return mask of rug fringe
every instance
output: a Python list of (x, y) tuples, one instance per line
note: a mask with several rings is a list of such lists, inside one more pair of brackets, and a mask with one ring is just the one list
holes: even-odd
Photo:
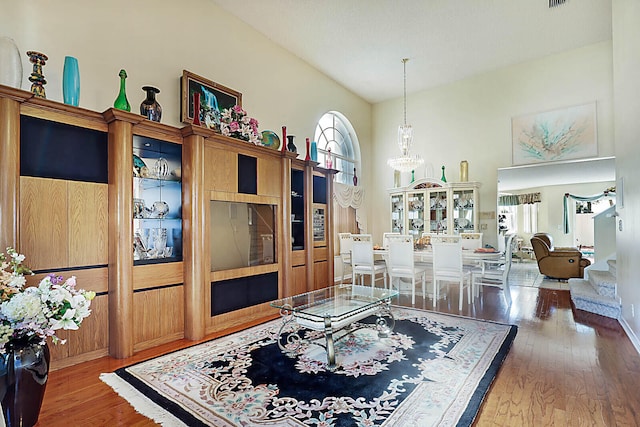
[(99, 378), (113, 389), (117, 394), (123, 398), (139, 413), (144, 416), (165, 427), (183, 427), (186, 425), (176, 418), (164, 409), (154, 403), (127, 382), (114, 373), (102, 373)]

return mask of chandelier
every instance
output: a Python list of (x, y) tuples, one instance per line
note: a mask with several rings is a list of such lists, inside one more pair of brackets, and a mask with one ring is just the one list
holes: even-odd
[(411, 125), (406, 124), (406, 63), (409, 59), (407, 58), (402, 59), (404, 74), (404, 123), (398, 127), (398, 144), (401, 154), (400, 156), (395, 157), (388, 159), (387, 164), (394, 169), (403, 172), (409, 172), (424, 164), (424, 160), (421, 156), (410, 154), (413, 141), (413, 131)]

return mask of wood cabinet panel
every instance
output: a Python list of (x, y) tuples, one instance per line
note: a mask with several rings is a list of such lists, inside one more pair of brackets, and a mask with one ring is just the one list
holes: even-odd
[(182, 337), (184, 326), (184, 291), (183, 286), (173, 286), (159, 289), (155, 289), (134, 293), (134, 349), (137, 351)]
[(69, 229), (69, 266), (104, 265), (108, 264), (108, 186), (104, 184), (99, 184), (73, 181), (68, 183)]
[(88, 360), (107, 354), (108, 350), (108, 331), (105, 326), (108, 322), (108, 295), (98, 295), (91, 303), (91, 315), (83, 320), (81, 327), (77, 331), (61, 330), (56, 334), (62, 339), (68, 340), (65, 345), (49, 345), (53, 367), (61, 367)]
[(237, 159), (237, 153), (229, 150), (206, 146), (205, 149), (205, 190), (213, 190), (236, 193), (238, 188), (237, 179), (238, 168)]
[(135, 266), (133, 269), (133, 290), (145, 289), (153, 287), (168, 285), (179, 284), (183, 283), (183, 262), (174, 262), (176, 263), (155, 264)]
[(68, 243), (68, 219), (67, 182), (62, 180), (27, 177), (20, 177), (20, 244), (19, 251), (28, 256), (28, 264), (30, 268), (35, 270), (42, 269), (63, 268), (69, 266)]
[(329, 286), (328, 271), (328, 261), (323, 261), (319, 262), (314, 262), (314, 289), (320, 289)]
[(279, 158), (258, 158), (257, 166), (258, 194), (268, 196), (279, 197), (281, 193), (281, 184), (280, 180), (281, 174), (280, 170), (281, 166), (281, 162)]
[(306, 271), (306, 265), (294, 267), (292, 269), (292, 276), (293, 288), (292, 286), (293, 291), (292, 295), (296, 295), (299, 294), (304, 293), (310, 290), (307, 286)]

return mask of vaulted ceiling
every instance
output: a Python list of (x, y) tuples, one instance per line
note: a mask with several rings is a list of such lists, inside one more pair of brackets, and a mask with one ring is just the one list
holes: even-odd
[(547, 0), (254, 0), (211, 0), (272, 40), (371, 103), (402, 96), (403, 80), (402, 58), (409, 58), (407, 65), (407, 93), (441, 85), (506, 66), (611, 39), (611, 0), (567, 0), (564, 4), (550, 8)]

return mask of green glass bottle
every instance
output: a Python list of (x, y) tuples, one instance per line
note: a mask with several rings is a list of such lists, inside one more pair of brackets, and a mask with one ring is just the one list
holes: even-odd
[(445, 167), (443, 164), (442, 168), (442, 172), (441, 181), (446, 183), (447, 181), (446, 182), (445, 171)]
[(411, 182), (412, 184), (415, 180), (415, 172), (413, 169), (411, 172)]
[(126, 95), (125, 85), (126, 77), (127, 79), (127, 74), (125, 70), (121, 69), (119, 73), (120, 81), (120, 90), (117, 98), (114, 103), (114, 108), (120, 109), (126, 111), (131, 111), (131, 107)]

